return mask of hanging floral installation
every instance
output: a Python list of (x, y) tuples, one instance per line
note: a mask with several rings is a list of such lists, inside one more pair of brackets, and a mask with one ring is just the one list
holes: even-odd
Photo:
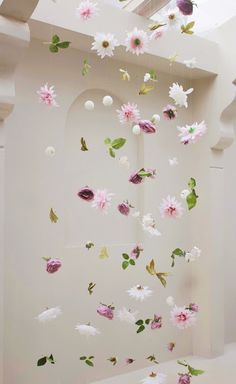
[[(156, 43), (170, 30), (190, 36), (194, 33), (195, 21), (191, 18), (196, 4), (191, 0), (176, 0), (176, 4), (158, 16), (156, 21), (145, 30), (135, 27), (127, 32), (123, 41), (119, 41), (113, 33), (98, 31), (94, 34), (92, 44), (89, 48), (101, 59), (107, 60), (115, 55), (117, 48), (125, 50), (129, 54), (139, 56), (148, 52), (150, 44)], [(98, 321), (108, 324), (107, 320), (111, 321), (112, 327), (117, 319), (137, 334), (156, 333), (160, 332), (167, 321), (182, 331), (196, 324), (199, 305), (193, 302), (187, 305), (177, 306), (173, 297), (168, 295), (166, 303), (170, 308), (170, 319), (165, 319), (156, 307), (148, 317), (142, 312), (122, 306), (117, 310), (114, 305), (101, 303), (96, 307), (92, 308)], [(142, 116), (138, 105), (131, 100), (127, 100), (114, 112), (114, 116), (125, 130), (131, 130), (135, 136), (157, 137), (162, 123), (160, 114), (167, 124), (173, 124), (181, 112), (181, 108), (188, 108), (193, 88), (187, 89), (176, 81), (166, 89), (166, 97), (172, 100), (151, 116)], [(185, 210), (181, 202), (170, 192), (159, 204), (154, 213), (145, 213), (138, 210), (123, 196), (117, 196), (115, 213), (125, 220), (137, 219), (145, 235), (156, 238), (160, 236), (158, 215), (163, 219), (177, 219), (189, 213), (197, 204), (199, 197), (196, 192), (196, 181), (192, 176), (188, 182), (188, 189), (183, 189), (180, 196), (186, 203), (188, 209)], [(128, 140), (118, 134), (113, 138), (107, 137), (101, 142), (108, 155), (106, 161), (116, 162), (125, 170), (129, 172), (126, 182), (134, 189), (140, 189), (139, 185), (154, 179), (160, 174), (155, 168), (142, 167), (130, 172), (132, 161), (127, 155), (118, 156), (121, 149), (127, 148)], [(88, 203), (98, 211), (108, 214), (116, 195), (103, 186), (98, 189), (85, 186), (74, 192), (81, 202)], [(141, 243), (136, 243), (120, 255), (120, 269), (124, 271), (124, 275), (135, 272), (146, 256)], [(203, 120), (202, 122), (177, 127), (179, 142), (185, 146), (196, 143), (206, 134), (207, 126)], [(89, 23), (101, 14), (97, 3), (90, 0), (81, 0), (75, 12), (77, 22)], [(145, 261), (143, 270), (153, 283), (165, 288), (171, 276), (169, 272), (160, 272), (152, 254), (151, 259)], [(156, 69), (152, 68), (142, 72), (142, 82), (135, 96), (146, 96), (158, 86), (159, 77)], [(36, 91), (43, 108), (58, 107), (54, 85), (44, 84)], [(201, 250), (194, 245), (189, 251), (176, 247), (171, 254), (171, 267), (174, 267), (177, 259), (181, 258), (187, 263), (195, 261), (201, 256)], [(131, 299), (142, 306), (144, 301), (150, 298), (155, 292), (146, 285), (140, 283), (126, 290)], [(89, 258), (96, 249), (97, 260), (109, 260), (109, 244), (100, 244), (98, 249), (94, 241), (88, 241), (82, 246)], [(176, 361), (179, 365), (185, 368), (185, 372), (178, 374), (177, 384), (190, 384), (192, 377), (200, 375), (205, 372), (194, 368), (184, 361)], [(49, 54), (57, 54), (71, 47), (71, 43), (54, 33), (49, 42), (45, 42), (49, 47)], [(55, 320), (62, 315), (61, 307), (49, 307), (34, 318), (40, 323), (47, 323)], [(80, 322), (73, 328), (82, 336), (99, 336), (102, 332), (90, 322), (86, 323)], [(59, 271), (63, 263), (58, 257), (44, 257), (46, 272), (51, 275)], [(137, 361), (134, 357), (126, 356), (118, 357), (114, 353), (105, 360), (114, 367), (122, 363), (129, 366)], [(166, 382), (166, 374), (154, 371), (140, 381), (144, 384), (161, 384)], [(87, 299), (91, 301), (98, 294), (97, 285), (93, 277), (88, 276), (85, 290)], [(125, 68), (120, 68), (117, 74), (123, 84), (129, 84), (136, 77)], [(81, 74), (85, 80), (95, 68), (91, 66), (88, 57), (81, 61)], [(96, 357), (92, 355), (81, 355), (78, 360), (90, 369), (95, 366)], [(101, 101), (104, 107), (104, 113), (113, 106), (114, 101), (112, 95), (106, 94)], [(47, 364), (55, 364), (54, 355), (42, 356), (37, 362), (38, 368)], [(94, 100), (85, 100), (83, 106), (87, 114), (93, 113), (96, 108)], [(187, 70), (192, 70), (196, 67), (197, 59), (193, 57), (182, 61)], [(85, 137), (81, 136), (79, 150), (85, 153), (92, 150)], [(59, 219), (54, 208), (49, 209), (49, 219), (53, 225), (58, 223)], [(172, 353), (176, 347), (175, 341), (166, 340), (164, 349)], [(172, 52), (167, 62), (170, 70), (178, 58), (178, 53)], [(56, 153), (55, 147), (49, 146), (45, 150), (46, 157), (54, 157)], [(153, 365), (159, 363), (154, 354), (142, 357)], [(174, 169), (179, 163), (176, 156), (165, 160)], [(107, 290), (112, 291), (112, 283)]]

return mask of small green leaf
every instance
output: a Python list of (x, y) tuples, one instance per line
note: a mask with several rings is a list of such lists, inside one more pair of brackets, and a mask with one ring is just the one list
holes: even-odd
[(87, 357), (85, 356), (81, 356), (80, 359), (80, 360), (84, 361), (82, 360), (86, 360)]
[(143, 325), (141, 325), (136, 332), (136, 333), (140, 333), (145, 330), (145, 326)]
[(89, 356), (88, 358), (89, 360), (94, 359), (94, 356)]
[(139, 95), (146, 95), (155, 88), (153, 86), (149, 86), (144, 83), (141, 85), (141, 87), (139, 91)]
[(68, 48), (71, 43), (72, 42), (66, 41), (62, 41), (64, 42), (60, 42), (56, 44), (57, 46), (58, 47), (64, 49)]
[(87, 59), (86, 58), (83, 62), (82, 75), (83, 76), (84, 76), (88, 75), (91, 68), (91, 66), (89, 64)]
[(157, 81), (157, 79), (158, 79), (156, 70), (152, 69), (148, 72), (150, 74), (152, 82), (153, 81)]
[(50, 44), (49, 47), (50, 52), (55, 53), (57, 53), (59, 50), (57, 46), (53, 44)]
[(138, 320), (135, 324), (140, 326), (141, 324), (142, 326), (144, 322), (141, 318), (140, 320)]
[(129, 267), (129, 262), (127, 261), (123, 261), (122, 266), (123, 270), (127, 269), (128, 265)]
[(177, 256), (181, 256), (179, 257), (184, 256), (185, 252), (179, 248), (176, 248), (172, 253)]
[(85, 362), (88, 366), (93, 367), (94, 367), (94, 363), (93, 362), (89, 360), (85, 360)]
[(129, 263), (130, 265), (134, 266), (135, 264), (135, 260), (131, 259), (130, 258)]
[(152, 176), (152, 173), (150, 172), (144, 171), (146, 170), (141, 169), (138, 173), (139, 176), (142, 177), (148, 177)]
[(118, 149), (119, 149), (124, 146), (125, 142), (126, 144), (126, 139), (122, 138), (118, 138), (114, 140), (113, 140), (111, 144), (112, 148), (117, 150)]
[(93, 291), (94, 287), (95, 289), (96, 283), (91, 283), (93, 282), (89, 283), (88, 290), (89, 294), (92, 295)]
[(191, 190), (195, 188), (196, 186), (196, 180), (194, 178), (190, 178), (189, 183), (188, 181), (188, 185)]
[(52, 36), (52, 43), (55, 44), (59, 43), (60, 41), (60, 40), (59, 36), (55, 34), (55, 35)]
[(109, 148), (109, 153), (111, 157), (115, 158), (115, 153), (112, 148)]
[(47, 356), (45, 356), (41, 358), (37, 361), (37, 366), (42, 366), (46, 364), (47, 362)]
[(81, 142), (80, 140), (81, 144), (81, 151), (88, 151), (88, 148), (85, 140), (82, 136), (81, 138)]
[(52, 364), (55, 364), (55, 361), (53, 355), (51, 354), (47, 359), (48, 362)]
[(129, 260), (129, 256), (127, 254), (123, 253), (122, 256), (125, 260)]
[(102, 247), (100, 251), (99, 258), (103, 260), (109, 258), (109, 256), (108, 251), (106, 247)]
[(153, 31), (167, 24), (155, 23), (154, 23), (149, 25), (149, 30)]
[(196, 376), (204, 374), (204, 371), (202, 370), (196, 369), (188, 365), (188, 368), (189, 372), (192, 376)]
[(49, 216), (52, 223), (57, 223), (58, 219), (58, 217), (52, 208), (50, 210)]
[(190, 210), (195, 207), (197, 203), (197, 199), (198, 197), (195, 192), (195, 191), (194, 189), (191, 193), (190, 192), (186, 198), (186, 200), (188, 207), (189, 211)]
[(110, 138), (106, 138), (104, 141), (104, 144), (109, 145), (111, 144), (111, 139)]
[(156, 275), (159, 280), (164, 287), (166, 287), (167, 283), (166, 278), (164, 278), (168, 276), (168, 273), (156, 273)]
[(188, 34), (192, 34), (195, 32), (193, 31), (192, 30), (193, 26), (194, 28), (195, 22), (196, 21), (193, 21), (191, 22), (186, 25), (182, 25), (181, 28), (181, 32), (184, 33)]
[(150, 319), (146, 319), (145, 322), (145, 324), (149, 325), (147, 324), (149, 324), (151, 320)]

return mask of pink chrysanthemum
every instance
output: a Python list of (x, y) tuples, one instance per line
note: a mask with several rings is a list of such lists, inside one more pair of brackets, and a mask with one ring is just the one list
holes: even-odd
[(76, 13), (78, 17), (85, 21), (90, 19), (95, 15), (98, 13), (97, 3), (94, 3), (89, 0), (84, 0), (86, 1), (82, 1), (79, 6), (76, 10)]
[(121, 110), (117, 110), (118, 116), (121, 124), (130, 123), (137, 123), (139, 120), (140, 116), (140, 112), (138, 109), (136, 104), (127, 102), (129, 103), (125, 104), (124, 103), (121, 107)]
[(166, 196), (168, 197), (166, 198), (164, 198), (160, 207), (161, 216), (164, 218), (178, 218), (182, 216), (184, 210), (181, 204), (181, 203), (178, 202), (175, 197)]
[(200, 123), (195, 123), (190, 126), (188, 125), (181, 127), (177, 127), (178, 131), (180, 132), (179, 135), (181, 143), (185, 144), (194, 143), (198, 141), (206, 132), (207, 128), (205, 122), (203, 121)]
[(55, 99), (56, 97), (55, 91), (54, 90), (54, 86), (48, 86), (48, 83), (47, 83), (43, 86), (41, 86), (39, 91), (37, 91), (37, 93), (39, 96), (39, 98), (40, 102), (50, 106), (58, 107), (58, 105)]
[(149, 39), (147, 34), (145, 31), (141, 30), (139, 30), (135, 27), (132, 32), (128, 33), (125, 42), (126, 47), (126, 51), (128, 51), (132, 53), (137, 55), (145, 53), (147, 51), (147, 47)]
[(196, 320), (196, 314), (188, 309), (184, 307), (180, 307), (174, 306), (174, 307), (171, 311), (171, 319), (172, 323), (180, 329), (185, 329), (195, 324)]
[(97, 190), (94, 195), (93, 204), (92, 202), (92, 207), (96, 207), (94, 208), (99, 209), (102, 211), (106, 212), (108, 207), (110, 206), (113, 194), (114, 193), (110, 193), (105, 189), (103, 190)]

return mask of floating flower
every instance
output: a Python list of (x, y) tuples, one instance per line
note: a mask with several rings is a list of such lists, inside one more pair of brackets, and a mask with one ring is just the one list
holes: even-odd
[(156, 224), (155, 220), (150, 212), (142, 217), (142, 226), (143, 230), (147, 232), (151, 235), (160, 236), (161, 234), (156, 228)]
[(151, 78), (151, 74), (149, 73), (145, 73), (144, 78), (144, 82), (148, 82)]
[(177, 7), (175, 8), (169, 8), (164, 16), (164, 21), (169, 29), (175, 28), (179, 28), (183, 22), (183, 17), (180, 12), (178, 8)]
[(174, 342), (170, 342), (171, 343), (168, 343), (167, 348), (171, 353), (173, 351), (175, 347), (175, 343)]
[(179, 374), (179, 379), (178, 384), (190, 384), (191, 382), (191, 376), (188, 374)]
[(167, 160), (169, 161), (169, 165), (171, 166), (175, 166), (178, 165), (178, 160), (175, 156), (174, 158)]
[(199, 258), (201, 255), (201, 251), (198, 247), (194, 246), (191, 251), (185, 253), (185, 260), (188, 262), (192, 262)]
[(61, 308), (59, 307), (55, 307), (46, 310), (39, 314), (36, 318), (39, 322), (46, 323), (44, 322), (50, 321), (55, 319), (62, 314)]
[(61, 268), (62, 264), (60, 260), (59, 259), (55, 259), (51, 258), (47, 260), (46, 269), (47, 272), (51, 274), (56, 272)]
[(131, 297), (135, 298), (137, 300), (143, 301), (147, 298), (151, 296), (152, 292), (147, 286), (144, 286), (138, 285), (133, 287), (127, 291)]
[(154, 169), (149, 169), (151, 168), (145, 169), (143, 168), (139, 170), (139, 171), (132, 174), (131, 175), (129, 178), (129, 182), (133, 183), (134, 184), (139, 184), (143, 182), (146, 177), (154, 179), (156, 175), (156, 170)]
[(124, 306), (122, 309), (118, 311), (118, 318), (122, 321), (132, 324), (134, 324), (136, 321), (136, 317), (138, 313), (137, 311), (131, 312), (131, 310), (127, 310)]
[(133, 259), (138, 259), (140, 255), (140, 254), (143, 250), (141, 245), (136, 245), (132, 250), (130, 256)]
[(93, 41), (91, 50), (96, 50), (99, 57), (100, 55), (102, 59), (106, 56), (110, 57), (114, 55), (114, 52), (113, 52), (116, 47), (119, 46), (118, 41), (115, 39), (113, 34), (109, 33), (108, 34), (102, 33), (97, 33), (94, 38), (94, 43)]
[(55, 99), (57, 95), (56, 95), (54, 90), (54, 86), (48, 86), (48, 83), (46, 83), (43, 87), (42, 85), (39, 91), (37, 91), (37, 93), (39, 96), (39, 98), (40, 102), (51, 107), (58, 107), (58, 105)]
[(80, 17), (82, 20), (86, 21), (90, 19), (95, 15), (98, 13), (97, 3), (94, 3), (89, 0), (85, 0), (81, 2), (78, 8), (76, 8), (76, 15)]
[(166, 375), (162, 373), (156, 373), (152, 372), (148, 377), (144, 378), (141, 382), (144, 384), (161, 384), (165, 382), (166, 380)]
[(154, 317), (154, 318), (151, 323), (151, 328), (152, 330), (156, 329), (160, 329), (162, 326), (162, 317), (155, 314)]
[(89, 324), (79, 324), (75, 327), (76, 331), (77, 329), (81, 335), (91, 336), (95, 336), (101, 333), (100, 332), (100, 331), (94, 327)]
[(162, 36), (163, 38), (163, 36), (167, 30), (166, 26), (162, 26), (160, 27), (157, 29), (156, 29), (152, 32), (150, 36), (150, 40), (157, 40), (161, 38)]
[(138, 124), (140, 128), (144, 133), (151, 134), (156, 132), (156, 128), (154, 124), (151, 121), (147, 120), (139, 120)]
[(121, 124), (130, 123), (134, 123), (138, 122), (140, 116), (140, 112), (138, 109), (136, 104), (132, 103), (126, 103), (128, 104), (124, 104), (121, 106), (121, 110), (117, 110), (118, 116)]
[(160, 207), (160, 212), (162, 217), (165, 218), (178, 218), (182, 216), (184, 210), (181, 204), (181, 203), (178, 202), (175, 197), (166, 196), (168, 197), (164, 199), (162, 199), (162, 203)]
[(104, 304), (101, 304), (97, 309), (97, 313), (102, 316), (108, 318), (106, 319), (112, 320), (114, 316), (114, 310), (115, 308), (110, 305), (108, 306)]
[(139, 184), (143, 182), (144, 180), (144, 178), (140, 176), (138, 172), (136, 172), (132, 174), (131, 175), (129, 178), (129, 182), (133, 183), (134, 184)]
[(95, 209), (100, 209), (101, 211), (106, 212), (108, 207), (110, 206), (113, 194), (114, 193), (110, 193), (105, 189), (103, 190), (99, 190), (95, 191), (92, 206), (93, 207), (97, 208)]
[(166, 120), (172, 120), (176, 118), (177, 116), (177, 111), (175, 107), (171, 105), (168, 104), (163, 110), (163, 115)]
[(193, 312), (197, 312), (196, 313), (199, 311), (199, 307), (198, 304), (194, 303), (190, 303), (189, 306), (189, 310)]
[(191, 88), (186, 91), (184, 91), (183, 86), (178, 84), (179, 83), (172, 83), (174, 84), (170, 87), (169, 96), (170, 97), (174, 100), (176, 105), (181, 106), (179, 107), (185, 106), (186, 109), (188, 107), (188, 103), (187, 101), (188, 95), (192, 93), (194, 89), (192, 88)]
[(82, 199), (85, 201), (92, 201), (94, 198), (94, 194), (93, 190), (88, 187), (85, 187), (83, 188), (79, 191), (77, 195)]
[(120, 165), (124, 166), (127, 170), (128, 169), (130, 168), (130, 164), (128, 160), (128, 157), (127, 156), (123, 156), (119, 158), (119, 161)]
[(174, 300), (175, 299), (171, 296), (167, 297), (166, 301), (167, 305), (172, 306), (174, 306), (175, 305)]
[(196, 321), (196, 317), (195, 312), (192, 311), (184, 307), (178, 307), (175, 305), (173, 309), (171, 311), (171, 319), (172, 323), (180, 329), (185, 329), (194, 325)]
[(118, 208), (119, 212), (123, 215), (128, 216), (130, 212), (130, 206), (128, 202), (124, 202), (120, 204), (119, 204), (117, 208)]
[(129, 365), (135, 362), (135, 359), (131, 358), (126, 358), (125, 361), (127, 365)]
[(181, 143), (185, 144), (193, 143), (197, 142), (206, 132), (207, 128), (205, 122), (203, 121), (200, 123), (193, 123), (192, 125), (188, 125), (181, 127), (177, 127), (178, 131), (180, 132), (179, 135)]
[(184, 60), (184, 64), (185, 64), (187, 68), (193, 69), (197, 66), (196, 65), (197, 62), (195, 57), (192, 57), (194, 58), (188, 60)]
[(126, 51), (128, 51), (132, 53), (137, 55), (145, 53), (147, 50), (148, 40), (148, 36), (146, 32), (142, 30), (139, 30), (135, 27), (132, 32), (128, 33), (125, 42), (126, 47)]
[(193, 7), (194, 3), (192, 0), (177, 0), (177, 6), (181, 13), (186, 16), (191, 15), (192, 15), (193, 11)]

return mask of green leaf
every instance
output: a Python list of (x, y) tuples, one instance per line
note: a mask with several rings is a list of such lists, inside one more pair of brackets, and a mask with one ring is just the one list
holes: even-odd
[(54, 364), (55, 364), (55, 361), (53, 355), (51, 354), (47, 359), (49, 363)]
[(189, 188), (192, 190), (196, 187), (196, 180), (194, 178), (190, 178), (189, 182), (188, 183)]
[(159, 280), (164, 287), (166, 287), (167, 283), (166, 278), (164, 278), (168, 276), (168, 273), (156, 273), (156, 275)]
[(103, 260), (109, 258), (109, 256), (108, 251), (106, 247), (102, 247), (100, 251), (99, 258)]
[(146, 170), (140, 170), (138, 173), (139, 176), (142, 177), (148, 177), (152, 176), (152, 173), (150, 172), (144, 171)]
[(110, 138), (106, 138), (104, 141), (104, 144), (109, 145), (111, 144), (111, 139)]
[(127, 261), (123, 261), (122, 266), (123, 270), (127, 269), (128, 265), (129, 267), (129, 262)]
[(88, 358), (89, 360), (94, 359), (94, 356), (89, 356)]
[(62, 41), (64, 42), (60, 42), (56, 44), (57, 46), (58, 47), (64, 49), (68, 48), (71, 43), (72, 42), (66, 41)]
[(150, 319), (146, 319), (145, 322), (145, 324), (149, 325), (147, 324), (149, 324), (151, 320)]
[(156, 274), (155, 265), (155, 263), (153, 259), (152, 259), (149, 265), (146, 266), (146, 270), (150, 273), (148, 274), (154, 275)]
[(188, 204), (188, 209), (190, 210), (195, 207), (197, 203), (197, 199), (198, 197), (195, 192), (195, 190), (193, 190), (186, 198), (187, 206)]
[(157, 79), (158, 79), (156, 70), (152, 69), (148, 72), (150, 74), (152, 82), (153, 81), (157, 81)]
[(140, 326), (141, 324), (142, 326), (144, 322), (141, 318), (140, 320), (138, 320), (135, 324)]
[(42, 366), (46, 364), (47, 362), (47, 356), (45, 356), (41, 358), (37, 361), (37, 366)]
[(141, 87), (139, 91), (139, 95), (146, 95), (155, 88), (153, 86), (149, 86), (144, 83), (141, 85)]
[(118, 149), (119, 149), (124, 146), (125, 142), (126, 144), (126, 139), (122, 138), (118, 138), (114, 140), (113, 140), (111, 144), (112, 148), (117, 150)]
[(57, 53), (59, 50), (57, 46), (53, 44), (50, 44), (49, 47), (50, 52), (55, 53)]
[(86, 58), (83, 62), (82, 72), (82, 76), (84, 76), (88, 75), (91, 68), (91, 66), (89, 64), (87, 59)]
[(135, 260), (131, 259), (130, 258), (129, 263), (130, 265), (134, 266), (135, 264)]
[(93, 362), (89, 360), (85, 360), (85, 362), (88, 366), (93, 367), (94, 367), (94, 363)]
[(109, 148), (109, 153), (111, 157), (115, 158), (115, 153), (112, 148)]
[(93, 282), (89, 283), (88, 290), (89, 294), (92, 295), (93, 291), (94, 287), (95, 289), (96, 283), (91, 283)]
[(149, 30), (153, 31), (167, 24), (155, 23), (154, 23), (149, 25)]
[(55, 35), (52, 36), (52, 44), (56, 44), (60, 42), (60, 40), (59, 36), (55, 34)]
[(80, 359), (80, 360), (84, 361), (82, 360), (86, 360), (87, 357), (85, 356), (81, 356)]
[(180, 249), (181, 248), (176, 248), (172, 253), (171, 258), (173, 259), (171, 267), (174, 267), (175, 263), (175, 257), (177, 256), (181, 257), (185, 257), (186, 252)]
[(189, 372), (192, 376), (196, 376), (204, 374), (204, 371), (202, 370), (196, 369), (188, 365), (188, 368)]
[(58, 217), (52, 208), (50, 210), (49, 216), (52, 223), (57, 223), (58, 219)]
[(195, 33), (193, 32), (195, 31), (192, 31), (193, 26), (194, 28), (195, 22), (196, 21), (191, 21), (193, 22), (190, 22), (186, 25), (182, 25), (181, 28), (182, 33), (191, 34)]
[(88, 151), (88, 148), (85, 140), (82, 136), (81, 138), (81, 142), (80, 140), (81, 144), (81, 151)]
[(122, 256), (125, 260), (129, 260), (129, 256), (127, 254), (123, 253)]
[(143, 325), (141, 325), (136, 332), (136, 333), (140, 333), (145, 330), (145, 326)]

